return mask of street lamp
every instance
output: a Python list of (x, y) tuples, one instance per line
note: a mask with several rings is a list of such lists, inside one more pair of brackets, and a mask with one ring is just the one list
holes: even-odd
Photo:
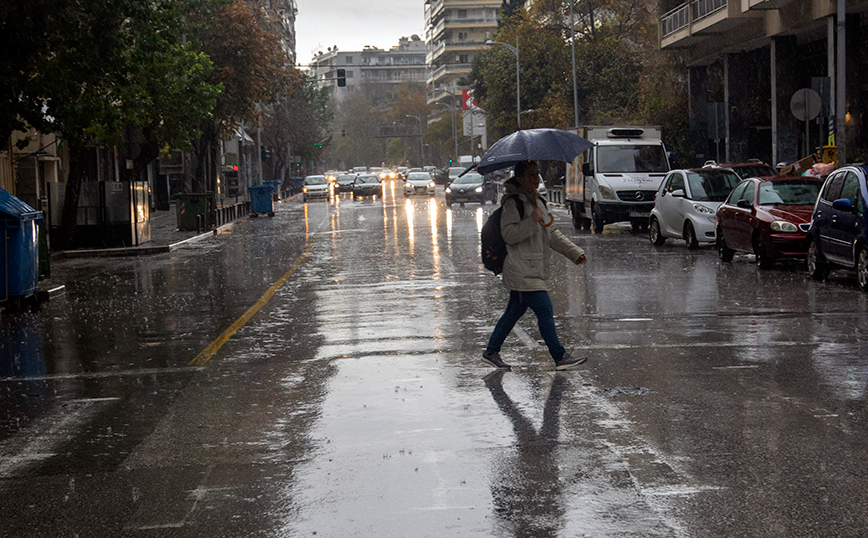
[(578, 131), (579, 126), (578, 123), (578, 105), (577, 94), (576, 71), (575, 48), (575, 25), (573, 11), (573, 0), (568, 0), (570, 9), (569, 10), (570, 16), (571, 38), (572, 71), (573, 92), (574, 118), (575, 127)]
[(521, 130), (520, 97), (520, 81), (519, 77), (520, 67), (520, 59), (518, 45), (518, 37), (516, 37), (516, 43), (515, 47), (509, 44), (501, 42), (489, 40), (485, 41), (487, 45), (498, 44), (503, 45), (516, 55), (516, 82), (517, 104), (517, 121), (518, 129)]
[(420, 150), (420, 154), (421, 160), (420, 167), (424, 167), (424, 144), (422, 136), (422, 121), (419, 116), (411, 115), (405, 115), (405, 117), (410, 118), (415, 118), (419, 123)]
[(450, 94), (453, 98), (453, 105), (448, 105), (444, 103), (436, 103), (437, 105), (447, 107), (451, 111), (452, 117), (452, 127), (453, 133), (455, 162), (458, 162), (458, 143), (457, 136), (456, 113), (456, 108), (454, 104), (454, 94)]

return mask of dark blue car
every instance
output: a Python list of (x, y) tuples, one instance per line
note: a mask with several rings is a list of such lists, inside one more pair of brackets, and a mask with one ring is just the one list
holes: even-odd
[(818, 281), (828, 277), (830, 270), (838, 268), (855, 269), (860, 290), (868, 291), (868, 212), (866, 182), (867, 166), (847, 166), (838, 169), (831, 173), (826, 180), (816, 203), (810, 228), (808, 232), (807, 265), (810, 276)]

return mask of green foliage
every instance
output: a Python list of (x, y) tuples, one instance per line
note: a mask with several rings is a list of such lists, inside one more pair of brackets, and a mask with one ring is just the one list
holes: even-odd
[[(649, 0), (584, 0), (573, 4), (576, 40), (576, 86), (579, 124), (612, 123), (644, 123), (659, 124), (676, 139), (681, 139), (687, 122), (685, 70), (676, 57), (657, 51), (656, 3)], [(517, 35), (521, 67), (521, 127), (571, 127), (574, 122), (569, 4), (549, 0), (540, 0), (521, 10), (501, 10), (506, 16), (494, 40), (514, 45)], [(478, 99), (487, 112), (490, 138), (496, 139), (516, 130), (515, 55), (501, 45), (494, 45), (478, 56), (469, 76)]]

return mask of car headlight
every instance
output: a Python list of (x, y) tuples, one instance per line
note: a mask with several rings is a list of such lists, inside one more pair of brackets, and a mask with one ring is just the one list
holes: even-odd
[(406, 184), (405, 182), (405, 188), (412, 189), (413, 189), (413, 185), (411, 183), (407, 182)]
[(476, 193), (481, 193), (483, 192), (483, 188), (480, 186), (481, 187), (477, 187), (475, 190)]
[(447, 187), (445, 189), (445, 193), (452, 193), (451, 188)]
[(433, 181), (428, 184), (428, 187), (433, 188), (434, 188), (436, 184)]
[(779, 221), (773, 221), (770, 226), (772, 231), (781, 232), (798, 232), (799, 230), (798, 226), (790, 222), (786, 221)]
[(303, 187), (303, 193), (307, 193), (308, 192), (308, 188), (307, 187)]
[(610, 187), (600, 185), (599, 190), (601, 198), (615, 200), (616, 198), (614, 191)]
[(701, 214), (711, 215), (715, 215), (715, 211), (701, 204), (693, 204), (693, 206), (694, 210)]

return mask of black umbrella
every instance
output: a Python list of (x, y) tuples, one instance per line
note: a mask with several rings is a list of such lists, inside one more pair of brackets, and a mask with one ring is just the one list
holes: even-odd
[(559, 129), (542, 128), (536, 129), (519, 130), (499, 140), (489, 149), (476, 166), (479, 173), (486, 174), (501, 169), (511, 167), (521, 161), (528, 160), (543, 161), (548, 160), (555, 161), (572, 162), (577, 156), (593, 146), (591, 142), (573, 133)]

